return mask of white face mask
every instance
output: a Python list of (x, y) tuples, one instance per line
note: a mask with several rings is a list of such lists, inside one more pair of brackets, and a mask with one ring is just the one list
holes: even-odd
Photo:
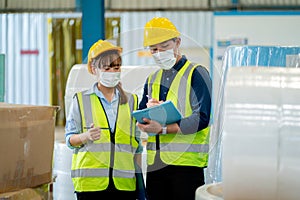
[(103, 72), (99, 71), (98, 80), (103, 86), (108, 87), (114, 87), (120, 82), (121, 78), (121, 72)]
[(152, 54), (153, 57), (156, 63), (161, 69), (168, 70), (172, 68), (175, 65), (176, 61), (176, 57), (174, 57), (174, 53), (173, 49), (170, 49), (165, 51), (159, 52)]

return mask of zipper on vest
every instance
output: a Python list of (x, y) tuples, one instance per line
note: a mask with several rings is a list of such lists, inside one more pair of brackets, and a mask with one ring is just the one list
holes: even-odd
[[(114, 163), (115, 144), (115, 133), (117, 120), (118, 114), (118, 112), (117, 113), (115, 125), (115, 129), (112, 133), (111, 129), (108, 119), (106, 111), (104, 109), (104, 112), (109, 128), (110, 134), (111, 150), (110, 155), (109, 172), (109, 178), (111, 181), (113, 167)], [(104, 107), (100, 98), (98, 97), (100, 103), (103, 109), (105, 108)], [(119, 105), (117, 109), (117, 110), (119, 109)]]

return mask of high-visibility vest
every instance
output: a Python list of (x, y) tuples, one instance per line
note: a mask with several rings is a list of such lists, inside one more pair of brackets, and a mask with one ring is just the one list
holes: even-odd
[[(101, 132), (100, 139), (92, 142), (90, 141), (82, 146), (81, 148), (76, 148), (73, 153), (71, 175), (75, 191), (79, 192), (90, 191), (101, 191), (107, 189), (109, 182), (109, 168), (113, 165), (112, 175), (114, 185), (118, 190), (133, 191), (136, 189), (136, 183), (134, 161), (134, 155), (138, 147), (138, 143), (135, 138), (135, 127), (136, 121), (131, 116), (132, 111), (137, 109), (137, 95), (128, 95), (128, 103), (124, 104), (118, 106), (118, 111), (115, 132), (115, 144), (111, 144), (111, 138), (110, 129), (102, 129)], [(85, 92), (78, 92), (77, 96), (82, 122), (83, 132), (87, 132), (86, 126), (94, 122), (94, 127), (108, 128), (109, 124), (103, 107), (98, 97), (94, 94), (85, 94)], [(115, 149), (114, 158), (114, 163), (111, 165), (111, 151), (113, 147)]]
[[(160, 157), (163, 162), (170, 165), (191, 166), (195, 166), (202, 167), (207, 166), (209, 145), (209, 127), (192, 134), (174, 133), (169, 133), (165, 135), (159, 135), (160, 147)], [(177, 74), (170, 86), (166, 99), (172, 101), (177, 108), (181, 113), (183, 117), (189, 117), (192, 113), (192, 109), (190, 103), (191, 81), (193, 72), (197, 66), (188, 61), (187, 61)], [(159, 99), (159, 95), (163, 70), (159, 70), (148, 77), (148, 93), (151, 98)], [(147, 144), (147, 161), (149, 165), (153, 165), (156, 152), (156, 136), (149, 136)]]

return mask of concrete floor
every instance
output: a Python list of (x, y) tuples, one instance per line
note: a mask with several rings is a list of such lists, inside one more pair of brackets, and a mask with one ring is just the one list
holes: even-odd
[(65, 134), (64, 126), (56, 126), (55, 129), (55, 141), (64, 141), (65, 139), (64, 133)]

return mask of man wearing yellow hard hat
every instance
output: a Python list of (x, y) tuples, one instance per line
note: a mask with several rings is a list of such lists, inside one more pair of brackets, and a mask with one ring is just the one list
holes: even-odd
[(66, 123), (66, 143), (73, 150), (71, 174), (76, 195), (78, 200), (93, 199), (120, 199), (133, 200), (137, 199), (137, 190), (135, 164), (135, 155), (142, 152), (142, 147), (136, 134), (136, 121), (131, 116), (131, 112), (137, 109), (138, 104), (138, 100), (136, 95), (125, 92), (122, 88), (120, 83), (121, 75), (121, 66), (122, 62), (121, 55), (122, 48), (116, 46), (104, 40), (100, 40), (93, 44), (88, 53), (88, 62), (87, 67), (89, 72), (97, 77), (97, 82), (89, 89), (78, 93), (74, 96)]
[(138, 123), (138, 127), (143, 131), (149, 133), (156, 133), (156, 135), (149, 134), (147, 146), (147, 161), (148, 165), (147, 170), (146, 187), (147, 195), (149, 200), (169, 199), (184, 200), (194, 200), (196, 189), (200, 186), (204, 184), (204, 174), (203, 170), (207, 166), (209, 145), (209, 125), (211, 106), (211, 93), (212, 85), (210, 76), (205, 67), (191, 62), (183, 54), (182, 56), (179, 49), (181, 42), (180, 33), (175, 26), (168, 18), (162, 17), (155, 17), (147, 22), (144, 28), (144, 46), (149, 48), (153, 58), (156, 63), (161, 69), (155, 72), (148, 77), (144, 86), (144, 90), (143, 97), (139, 105), (139, 110), (156, 105), (168, 100), (173, 102), (184, 118), (172, 124), (161, 124), (153, 120), (145, 119), (143, 124)]

